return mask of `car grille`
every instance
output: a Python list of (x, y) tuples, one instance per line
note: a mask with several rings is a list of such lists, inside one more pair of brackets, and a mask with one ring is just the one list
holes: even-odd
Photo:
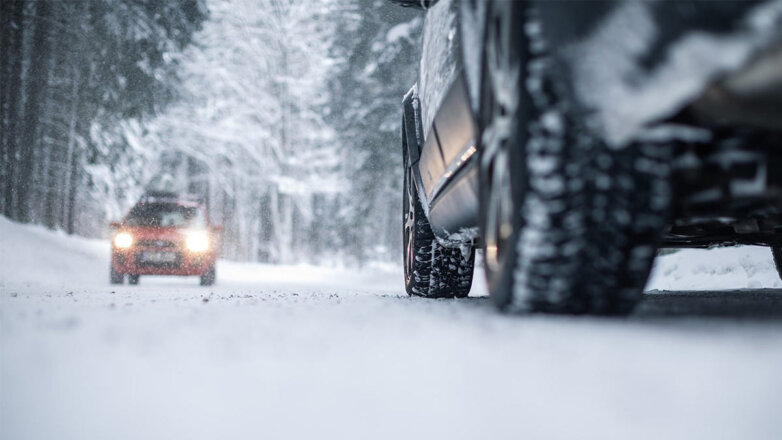
[(148, 247), (167, 248), (176, 247), (177, 243), (172, 241), (164, 240), (140, 240), (137, 242), (137, 246), (144, 247)]

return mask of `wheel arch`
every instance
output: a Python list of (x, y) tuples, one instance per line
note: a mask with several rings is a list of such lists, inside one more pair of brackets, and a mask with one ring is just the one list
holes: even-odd
[(412, 167), (413, 173), (414, 181), (421, 205), (428, 220), (429, 220), (429, 203), (425, 193), (420, 170), (418, 165), (424, 143), (423, 128), (421, 117), (420, 101), (417, 92), (417, 83), (406, 93), (403, 99), (402, 140), (404, 167)]
[(409, 163), (403, 164), (406, 166), (413, 166), (418, 162), (423, 144), (423, 135), (420, 114), (420, 101), (417, 92), (417, 87), (415, 84), (405, 95), (403, 99), (403, 116), (402, 120), (403, 152)]

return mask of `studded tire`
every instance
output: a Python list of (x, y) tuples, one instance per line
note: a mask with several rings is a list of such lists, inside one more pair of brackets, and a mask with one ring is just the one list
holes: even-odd
[(436, 238), (423, 209), (417, 190), (412, 168), (407, 165), (407, 158), (405, 154), (405, 169), (403, 195), (403, 251), (405, 286), (408, 295), (432, 298), (461, 298), (469, 295), (474, 269), (474, 249), (470, 249), (466, 256), (461, 249), (443, 246)]
[(481, 228), (487, 281), (494, 302), (503, 310), (563, 313), (628, 314), (640, 299), (667, 219), (670, 195), (669, 180), (670, 147), (663, 145), (635, 143), (612, 149), (585, 126), (569, 95), (566, 77), (547, 53), (539, 22), (530, 3), (494, 1), (487, 4), (482, 73), (480, 123), (482, 129), (480, 167)]

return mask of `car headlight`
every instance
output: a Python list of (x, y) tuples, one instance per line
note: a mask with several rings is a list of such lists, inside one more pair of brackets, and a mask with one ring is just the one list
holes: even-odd
[(114, 238), (114, 245), (118, 248), (123, 248), (123, 249), (131, 247), (133, 243), (133, 237), (128, 233), (123, 232), (117, 234)]
[(189, 233), (186, 239), (186, 245), (187, 249), (193, 252), (202, 252), (208, 250), (209, 246), (209, 238), (206, 232), (199, 231)]

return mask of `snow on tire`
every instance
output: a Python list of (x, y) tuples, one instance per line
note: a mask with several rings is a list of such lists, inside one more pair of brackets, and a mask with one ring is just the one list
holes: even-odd
[(408, 295), (432, 298), (442, 298), (467, 297), (471, 288), (474, 264), (474, 249), (465, 257), (460, 249), (443, 246), (436, 238), (427, 219), (416, 190), (412, 169), (407, 164), (407, 158), (405, 157), (405, 170), (403, 202), (403, 253), (405, 274), (405, 287)]
[(594, 135), (584, 122), (583, 112), (570, 103), (566, 77), (546, 51), (546, 43), (534, 10), (528, 3), (492, 2), (488, 6), (482, 81), (481, 225), (485, 251), (487, 280), (494, 301), (505, 310), (568, 313), (621, 314), (629, 312), (641, 297), (665, 223), (670, 200), (669, 177), (670, 146), (637, 143), (614, 149)]

